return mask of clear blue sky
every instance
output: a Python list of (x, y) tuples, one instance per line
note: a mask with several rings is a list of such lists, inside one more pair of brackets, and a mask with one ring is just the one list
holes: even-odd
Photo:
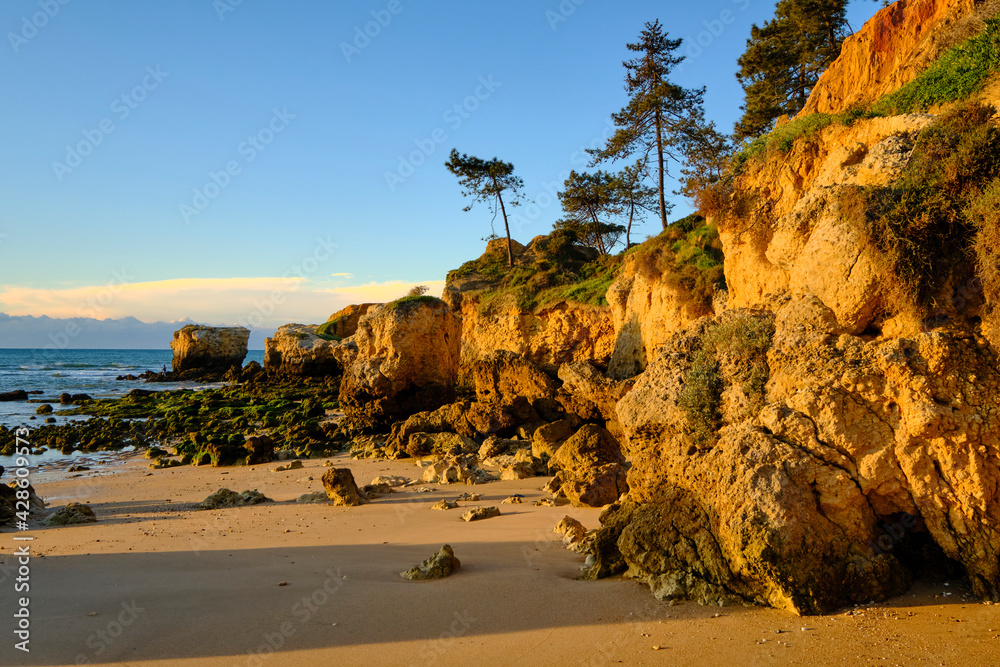
[[(233, 303), (272, 287), (257, 282), (302, 273), (316, 309), (305, 312), (304, 297), (263, 308), (274, 321), (318, 320), (361, 284), (430, 282), (481, 253), (490, 218), (485, 208), (464, 213), (458, 184), (442, 165), (450, 149), (512, 161), (535, 201), (546, 204), (545, 183), (559, 185), (567, 170), (584, 167), (579, 151), (605, 132), (610, 114), (624, 104), (622, 60), (646, 21), (659, 19), (689, 57), (674, 79), (685, 86), (707, 86), (707, 113), (728, 131), (738, 115), (742, 92), (733, 74), (752, 23), (769, 19), (774, 2), (755, 0), (684, 2), (578, 0), (492, 3), (416, 0), (266, 2), (254, 0), (189, 0), (118, 2), (91, 0), (9, 0), (0, 5), (0, 90), (0, 155), (0, 312), (61, 316), (87, 291), (122, 282), (182, 281), (160, 292), (137, 289), (132, 300), (116, 288), (101, 314), (152, 319), (206, 318), (189, 292), (197, 288), (203, 309), (216, 302), (221, 321), (234, 320), (247, 306)], [(523, 241), (549, 231), (560, 210), (551, 202), (514, 227), (514, 237)], [(398, 172), (401, 157), (430, 149), (423, 163), (390, 189), (385, 172)], [(850, 15), (856, 30), (880, 5), (869, 0), (853, 0)], [(212, 199), (197, 200), (194, 190), (210, 184), (213, 171), (226, 188), (207, 188)], [(83, 142), (83, 158), (67, 157), (67, 148)], [(338, 245), (329, 256), (319, 238)], [(679, 199), (674, 218), (689, 211)], [(639, 232), (656, 233), (652, 219)], [(373, 36), (355, 40), (365, 26)]]

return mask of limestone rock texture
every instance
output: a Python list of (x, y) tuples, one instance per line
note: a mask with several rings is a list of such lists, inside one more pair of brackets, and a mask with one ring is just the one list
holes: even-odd
[(334, 468), (326, 470), (322, 477), (322, 482), (328, 498), (337, 506), (353, 507), (362, 505), (364, 500), (358, 488), (352, 472), (349, 468)]
[(224, 372), (232, 368), (240, 368), (247, 353), (247, 344), (250, 332), (245, 327), (211, 327), (196, 325), (187, 325), (175, 332), (170, 346), (173, 353), (172, 369), (176, 374), (189, 371), (208, 372)]
[(614, 346), (608, 365), (608, 376), (619, 380), (632, 377), (643, 371), (649, 362), (656, 358), (656, 350), (670, 335), (700, 317), (712, 314), (711, 310), (700, 307), (686, 298), (683, 288), (665, 280), (662, 272), (647, 254), (632, 253), (626, 257), (606, 295), (610, 307), (614, 332)]
[(498, 312), (480, 313), (478, 301), (464, 298), (461, 302), (462, 333), (461, 352), (462, 384), (472, 385), (471, 370), (477, 362), (500, 350), (508, 351), (523, 356), (546, 372), (555, 373), (560, 365), (569, 361), (584, 360), (607, 366), (614, 348), (614, 328), (609, 308), (564, 302), (532, 311), (523, 311), (512, 304), (500, 306)]
[[(817, 297), (788, 298), (776, 309), (774, 337), (766, 356), (769, 373), (763, 407), (748, 412), (738, 359), (718, 353), (720, 429), (708, 445), (693, 442), (683, 398), (686, 378), (706, 332), (723, 317), (708, 320), (675, 335), (617, 407), (629, 460), (628, 495), (602, 516), (604, 549), (595, 568), (605, 574), (622, 569), (645, 582), (663, 599), (696, 599), (707, 603), (754, 602), (805, 614), (826, 612), (846, 604), (875, 600), (901, 593), (921, 571), (945, 572), (957, 565), (967, 573), (975, 594), (996, 599), (1000, 594), (1000, 393), (996, 354), (985, 340), (972, 334), (932, 332), (909, 338), (866, 339), (850, 334)], [(759, 312), (726, 312), (727, 319), (763, 317)]]
[(420, 564), (400, 573), (401, 577), (413, 581), (440, 579), (451, 575), (461, 565), (459, 560), (454, 554), (453, 548), (446, 544), (437, 553), (425, 560)]
[(898, 177), (909, 160), (917, 133), (934, 119), (931, 115), (912, 114), (858, 121), (849, 127), (831, 125), (810, 139), (797, 142), (788, 153), (749, 166), (737, 179), (737, 191), (748, 193), (753, 208), (743, 217), (720, 221), (719, 232), (725, 255), (725, 271), (729, 292), (727, 308), (769, 306), (775, 295), (794, 292), (814, 294), (832, 309), (838, 321), (854, 334), (864, 331), (879, 313), (881, 274), (856, 229), (842, 220), (838, 192), (851, 185), (884, 185)]
[(362, 432), (388, 431), (392, 421), (402, 419), (416, 412), (433, 410), (453, 400), (458, 372), (461, 321), (444, 301), (423, 297), (415, 300), (396, 302), (371, 310), (359, 320), (358, 329), (352, 339), (357, 348), (357, 355), (345, 370), (340, 389), (340, 402), (346, 416), (345, 421), (349, 428)]
[(836, 113), (871, 102), (911, 81), (942, 53), (966, 36), (969, 29), (979, 23), (984, 12), (992, 3), (975, 0), (900, 0), (881, 10), (858, 31), (845, 39), (840, 56), (820, 77), (801, 115), (817, 112)]
[(376, 303), (351, 304), (329, 316), (327, 322), (319, 327), (322, 333), (342, 339), (352, 336), (356, 333), (360, 318), (372, 308), (381, 305)]
[(342, 372), (345, 365), (349, 364), (356, 349), (349, 344), (323, 338), (317, 332), (317, 327), (312, 325), (287, 324), (280, 327), (273, 336), (265, 339), (265, 357), (264, 366), (266, 370), (282, 374), (301, 376), (315, 376), (336, 375)]

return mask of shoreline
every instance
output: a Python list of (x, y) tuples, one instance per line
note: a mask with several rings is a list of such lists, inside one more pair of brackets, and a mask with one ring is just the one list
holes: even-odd
[[(958, 586), (920, 582), (906, 595), (882, 603), (809, 618), (757, 607), (703, 607), (691, 602), (672, 606), (656, 601), (646, 586), (619, 578), (596, 581), (576, 580), (584, 556), (565, 550), (552, 528), (566, 514), (592, 528), (597, 526), (600, 509), (532, 506), (546, 477), (481, 485), (426, 485), (433, 493), (403, 490), (354, 509), (293, 502), (302, 493), (322, 490), (323, 459), (308, 459), (302, 469), (273, 473), (278, 463), (224, 468), (193, 467), (147, 470), (148, 461), (135, 453), (121, 463), (77, 477), (32, 480), (43, 499), (70, 498), (92, 505), (98, 523), (27, 531), (32, 541), (32, 653), (14, 652), (11, 638), (0, 648), (2, 664), (45, 665), (75, 664), (290, 665), (359, 661), (387, 664), (662, 664), (704, 664), (708, 650), (716, 664), (995, 664), (1000, 654), (1000, 607), (964, 598)], [(447, 580), (408, 583), (397, 574), (431, 555), (445, 542), (452, 545), (463, 566)], [(353, 460), (343, 453), (329, 458), (335, 465), (351, 468), (360, 485), (379, 475), (420, 476), (412, 460)], [(196, 510), (193, 506), (221, 487), (259, 490), (277, 502), (222, 510)], [(485, 494), (481, 503), (461, 503), (462, 507), (497, 504), (503, 516), (471, 524), (460, 520), (462, 510), (436, 511), (428, 508), (442, 498), (452, 499), (467, 491)], [(14, 554), (13, 530), (0, 532), (0, 565), (10, 566)], [(500, 505), (502, 499), (517, 492), (525, 495), (523, 505)], [(0, 597), (1, 614), (14, 613), (12, 595)], [(0, 587), (12, 587), (7, 567), (0, 567)]]

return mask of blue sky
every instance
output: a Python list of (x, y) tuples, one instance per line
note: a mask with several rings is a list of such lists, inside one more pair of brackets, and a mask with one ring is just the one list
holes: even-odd
[[(9, 0), (0, 5), (0, 128), (0, 313), (62, 317), (136, 317), (145, 321), (180, 319), (271, 326), (290, 321), (316, 322), (351, 301), (390, 299), (419, 282), (438, 289), (447, 271), (480, 254), (491, 222), (485, 208), (467, 213), (455, 178), (442, 167), (450, 149), (512, 161), (538, 208), (518, 212), (512, 234), (523, 242), (548, 231), (561, 212), (552, 195), (570, 169), (586, 167), (581, 150), (607, 133), (610, 114), (624, 104), (622, 61), (647, 20), (659, 19), (689, 58), (673, 78), (686, 86), (707, 86), (707, 114), (728, 131), (738, 115), (742, 92), (733, 73), (751, 26), (771, 17), (774, 2), (744, 0), (691, 3), (580, 0), (492, 3), (415, 0), (265, 2), (261, 0), (190, 0), (118, 2), (71, 0)], [(853, 0), (849, 14), (856, 29), (880, 7), (876, 2)], [(675, 219), (690, 210), (676, 197)], [(651, 218), (638, 234), (657, 232)]]

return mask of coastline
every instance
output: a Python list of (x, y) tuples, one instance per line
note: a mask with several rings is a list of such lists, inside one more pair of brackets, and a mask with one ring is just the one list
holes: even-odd
[[(810, 618), (758, 607), (704, 607), (690, 602), (673, 606), (656, 601), (645, 586), (619, 578), (596, 581), (576, 580), (584, 557), (564, 549), (552, 527), (567, 514), (594, 528), (600, 509), (532, 506), (547, 478), (495, 482), (487, 485), (428, 485), (431, 494), (402, 490), (355, 509), (293, 502), (302, 493), (322, 490), (323, 460), (305, 460), (303, 469), (273, 473), (278, 463), (223, 468), (191, 467), (147, 471), (147, 460), (135, 454), (79, 477), (36, 477), (36, 488), (52, 509), (72, 500), (91, 504), (98, 523), (27, 531), (32, 541), (32, 653), (15, 652), (9, 640), (0, 649), (2, 664), (306, 665), (363, 661), (384, 664), (706, 664), (939, 664), (990, 665), (1000, 656), (1000, 607), (964, 598), (956, 585), (918, 583), (909, 594), (882, 603)], [(451, 544), (463, 565), (453, 577), (433, 582), (406, 582), (397, 574), (434, 553), (444, 543)], [(412, 460), (352, 460), (345, 453), (329, 459), (352, 470), (360, 485), (379, 475), (420, 476)], [(197, 510), (194, 505), (221, 487), (259, 490), (277, 502), (222, 510)], [(435, 511), (428, 508), (442, 498), (453, 499), (466, 491), (483, 493), (483, 501), (462, 506), (498, 505), (503, 516), (465, 524), (459, 510)], [(13, 558), (12, 529), (0, 532), (0, 563), (9, 566)], [(0, 614), (14, 613), (12, 595), (0, 597)], [(524, 505), (500, 505), (502, 498), (524, 493)], [(8, 567), (1, 568), (4, 588), (11, 586)]]

